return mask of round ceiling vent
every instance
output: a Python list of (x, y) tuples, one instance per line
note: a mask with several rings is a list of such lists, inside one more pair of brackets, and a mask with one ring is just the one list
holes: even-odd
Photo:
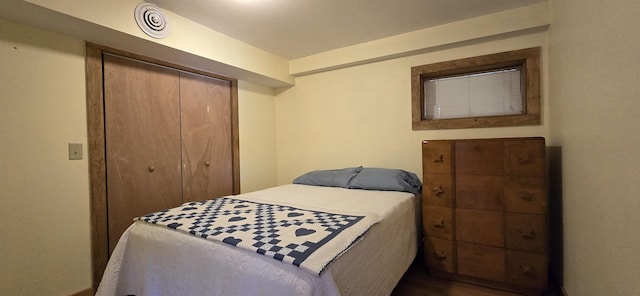
[(140, 3), (135, 9), (134, 15), (137, 23), (141, 30), (151, 37), (159, 39), (164, 38), (169, 34), (170, 29), (170, 25), (168, 20), (162, 12), (158, 7), (152, 4), (148, 3)]

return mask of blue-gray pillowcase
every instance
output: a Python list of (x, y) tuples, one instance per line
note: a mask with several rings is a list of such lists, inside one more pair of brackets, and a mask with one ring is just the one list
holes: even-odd
[(409, 192), (417, 195), (421, 194), (422, 184), (416, 174), (398, 169), (374, 168), (363, 168), (351, 181), (349, 185), (349, 189), (364, 189), (369, 190), (396, 191)]
[(318, 170), (309, 172), (300, 176), (293, 180), (293, 184), (299, 184), (319, 186), (338, 187), (349, 188), (349, 184), (352, 179), (359, 173), (362, 168), (360, 165), (359, 167), (347, 168), (342, 169), (324, 170)]

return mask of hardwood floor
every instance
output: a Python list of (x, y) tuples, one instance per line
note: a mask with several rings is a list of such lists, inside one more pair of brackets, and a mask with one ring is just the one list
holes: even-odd
[[(426, 268), (422, 263), (422, 260), (418, 258), (405, 274), (390, 296), (521, 296), (518, 294), (486, 288), (463, 283), (440, 279), (429, 275)], [(563, 295), (556, 289), (551, 289), (543, 295), (547, 296), (558, 296)]]

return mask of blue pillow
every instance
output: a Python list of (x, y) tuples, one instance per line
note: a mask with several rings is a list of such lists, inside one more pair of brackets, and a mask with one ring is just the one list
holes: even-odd
[(352, 179), (359, 173), (362, 168), (360, 165), (359, 167), (347, 168), (342, 169), (324, 170), (320, 170), (312, 171), (300, 176), (293, 180), (293, 184), (299, 184), (319, 186), (338, 187), (349, 188), (349, 184)]
[(353, 189), (380, 190), (383, 191), (396, 191), (409, 192), (418, 195), (421, 193), (422, 184), (416, 174), (398, 169), (374, 168), (363, 168), (351, 181), (348, 188)]

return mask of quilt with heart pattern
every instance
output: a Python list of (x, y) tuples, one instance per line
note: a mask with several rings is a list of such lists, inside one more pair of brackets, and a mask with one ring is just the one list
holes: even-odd
[(163, 226), (208, 240), (217, 241), (258, 253), (277, 260), (297, 266), (317, 276), (334, 260), (358, 241), (360, 237), (366, 233), (371, 226), (381, 220), (376, 214), (347, 214), (305, 209), (290, 206), (251, 201), (226, 197), (200, 202), (191, 202), (175, 208), (149, 214), (135, 219)]

